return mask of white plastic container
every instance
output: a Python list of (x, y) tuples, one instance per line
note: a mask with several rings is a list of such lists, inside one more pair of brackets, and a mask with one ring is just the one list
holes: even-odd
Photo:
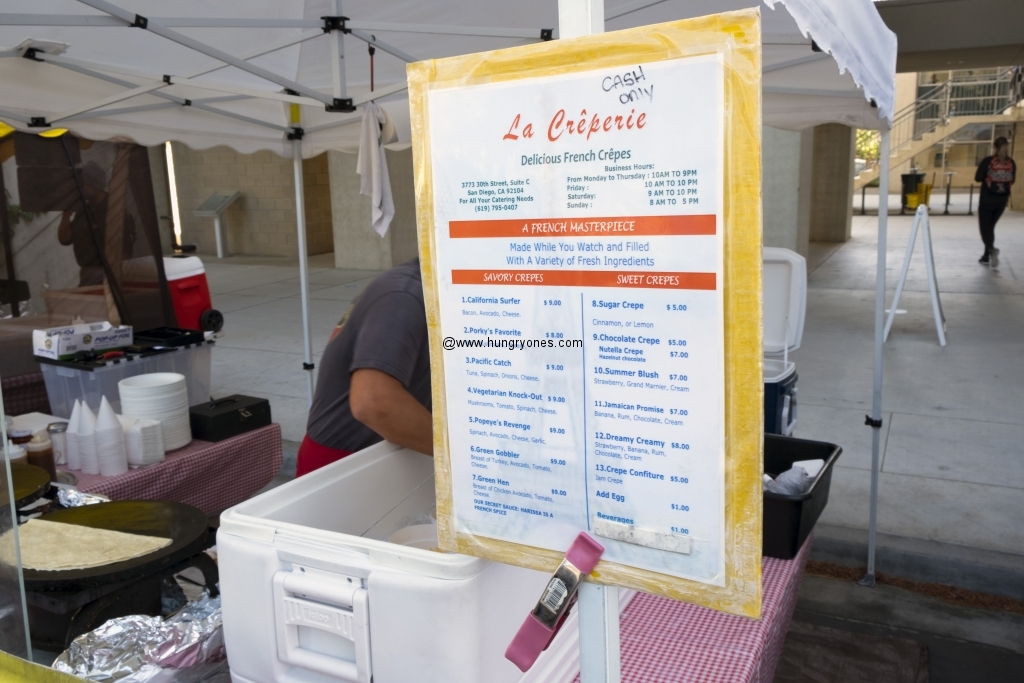
[(806, 261), (803, 256), (789, 249), (765, 247), (763, 251), (763, 313), (764, 351), (767, 356), (780, 355), (798, 350), (801, 344), (806, 310), (807, 278)]
[[(222, 514), (217, 538), (225, 640), (234, 683), (327, 683), (336, 681), (370, 683), (512, 683), (524, 676), (504, 656), (504, 650), (539, 597), (549, 575), (458, 554), (449, 554), (387, 542), (398, 529), (429, 523), (428, 513), (435, 507), (433, 459), (383, 442), (240, 504)], [(574, 676), (571, 652), (559, 678)]]
[(766, 247), (763, 251), (764, 264), (763, 283), (764, 407), (765, 432), (791, 436), (797, 424), (798, 377), (795, 363), (788, 359), (789, 353), (800, 348), (805, 319), (807, 286), (806, 263), (804, 257), (788, 249)]

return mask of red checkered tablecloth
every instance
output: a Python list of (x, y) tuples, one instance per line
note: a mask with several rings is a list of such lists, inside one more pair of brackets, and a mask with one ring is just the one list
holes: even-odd
[(771, 683), (797, 601), (801, 581), (811, 544), (809, 537), (794, 560), (782, 560), (765, 557), (762, 562), (762, 619), (754, 620), (723, 613), (690, 604), (642, 593), (636, 595), (621, 615), (620, 626), (621, 670), (623, 683)]
[(167, 500), (189, 504), (209, 515), (218, 513), (248, 498), (272, 480), (281, 468), (283, 456), (280, 424), (271, 425), (216, 443), (197, 440), (180, 449), (167, 453), (164, 461), (144, 468), (130, 470), (124, 474), (112, 477), (85, 474), (80, 471), (72, 471), (78, 479), (77, 489), (85, 492), (103, 494), (114, 500)]

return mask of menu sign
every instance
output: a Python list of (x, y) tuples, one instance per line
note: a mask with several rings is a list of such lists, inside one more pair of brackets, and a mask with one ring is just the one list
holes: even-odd
[(721, 51), (702, 55), (646, 60), (477, 84), (430, 88), (424, 92), (425, 144), (430, 175), (429, 229), (433, 335), (440, 340), (435, 412), (444, 425), (442, 442), (450, 537), (492, 540), (526, 548), (563, 552), (582, 529), (604, 544), (606, 563), (723, 588), (727, 585), (726, 366), (724, 211), (726, 147), (726, 63)]

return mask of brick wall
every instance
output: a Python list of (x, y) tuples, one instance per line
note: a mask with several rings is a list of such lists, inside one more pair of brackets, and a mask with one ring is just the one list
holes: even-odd
[[(193, 150), (180, 143), (173, 143), (174, 158), (183, 243), (196, 243), (201, 254), (216, 254), (216, 245), (212, 219), (194, 217), (192, 212), (216, 190), (239, 190), (241, 195), (225, 214), (224, 220), (228, 254), (237, 254), (293, 257), (298, 255), (292, 160), (267, 151), (244, 155), (222, 146), (200, 151)], [(334, 251), (330, 217), (330, 197), (326, 154), (303, 162), (307, 222), (307, 244), (309, 256)]]
[(304, 190), (307, 230), (307, 247), (309, 255), (334, 252), (334, 245), (330, 189), (330, 178), (328, 166), (328, 155), (324, 153), (316, 157), (304, 160), (303, 164), (304, 182)]

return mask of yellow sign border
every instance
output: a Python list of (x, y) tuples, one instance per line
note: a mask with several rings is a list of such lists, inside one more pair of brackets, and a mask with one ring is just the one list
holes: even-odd
[(590, 579), (598, 583), (624, 586), (748, 617), (761, 616), (763, 401), (761, 299), (762, 285), (761, 120), (761, 39), (759, 10), (750, 9), (602, 34), (502, 50), (413, 63), (407, 66), (414, 162), (419, 247), (430, 341), (438, 531), (442, 549), (552, 573), (563, 557), (554, 551), (456, 532), (454, 515), (437, 274), (433, 193), (427, 96), (430, 89), (475, 85), (632, 65), (721, 52), (725, 68), (724, 264), (726, 477), (725, 496), (726, 585), (719, 587), (605, 561), (600, 562)]

